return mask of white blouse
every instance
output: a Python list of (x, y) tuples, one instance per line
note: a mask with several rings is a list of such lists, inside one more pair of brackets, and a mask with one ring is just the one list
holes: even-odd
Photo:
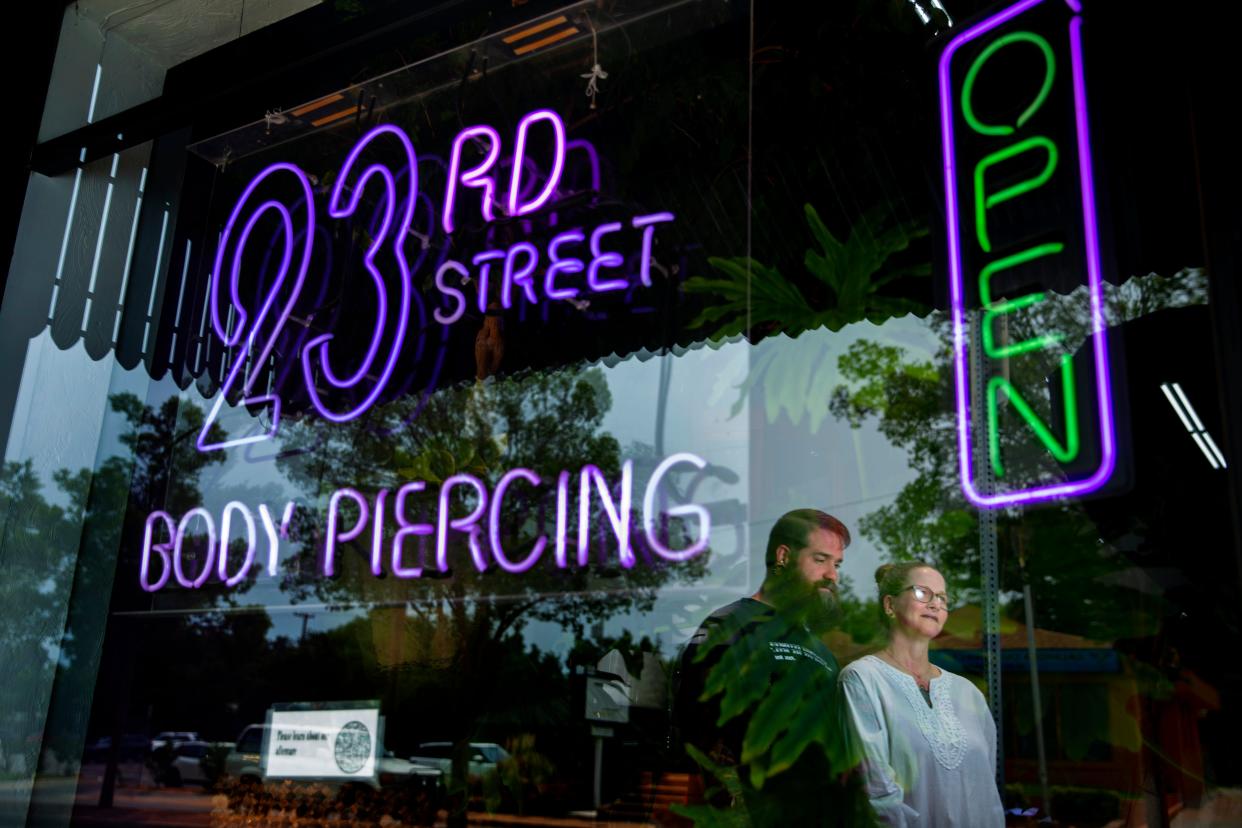
[(840, 680), (854, 730), (864, 752), (864, 771), (868, 795), (880, 821), (883, 825), (985, 828), (1005, 825), (1004, 812), (995, 781), (996, 743), (995, 725), (983, 696), (969, 680), (944, 670), (930, 682), (930, 707), (913, 677), (875, 656), (864, 656), (843, 669)]

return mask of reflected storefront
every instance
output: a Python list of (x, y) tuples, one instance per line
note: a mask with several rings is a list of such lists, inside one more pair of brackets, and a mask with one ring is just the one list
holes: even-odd
[[(831, 3), (822, 8), (715, 0), (458, 1), (416, 11), (391, 2), (249, 2), (211, 16), (177, 2), (138, 7), (82, 0), (67, 9), (2, 306), (0, 637), (0, 825), (668, 825), (949, 824), (1001, 825), (1182, 826), (1242, 824), (1241, 727), (1242, 537), (1233, 449), (1242, 420), (1237, 162), (1219, 141), (1211, 57), (1178, 58), (1220, 20), (1083, 1)], [(878, 759), (849, 685), (865, 668), (892, 670), (938, 766), (936, 787)], [(879, 665), (923, 629), (927, 676)], [(998, 812), (952, 805), (962, 789), (999, 797)], [(788, 535), (787, 513), (802, 508), (832, 516)], [(913, 746), (885, 729), (894, 758)]]

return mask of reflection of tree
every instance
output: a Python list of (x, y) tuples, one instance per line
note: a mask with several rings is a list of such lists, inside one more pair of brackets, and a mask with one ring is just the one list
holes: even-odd
[[(907, 361), (902, 348), (860, 340), (839, 359), (840, 372), (850, 385), (836, 388), (832, 404), (833, 412), (855, 427), (874, 417), (881, 432), (892, 444), (905, 449), (915, 479), (903, 487), (892, 502), (873, 511), (861, 520), (861, 531), (894, 559), (924, 559), (937, 565), (960, 600), (976, 600), (980, 567), (978, 526), (974, 512), (961, 493), (958, 475), (955, 412), (946, 402), (951, 399), (952, 369), (950, 351), (943, 349), (934, 361)], [(1117, 567), (1100, 552), (1094, 528), (1079, 507), (1071, 503), (1024, 511), (1000, 523), (1003, 583), (1019, 584), (1018, 546), (1028, 565), (1027, 575), (1047, 586), (1048, 601), (1041, 601), (1040, 614), (1044, 623), (1090, 636), (1106, 637), (1119, 629), (1120, 618), (1108, 616), (1107, 607), (1082, 604), (1082, 590), (1097, 589), (1096, 578)]]
[(903, 487), (893, 502), (866, 516), (861, 523), (862, 532), (895, 557), (926, 560), (937, 563), (948, 578), (957, 575), (953, 587), (958, 593), (976, 586), (967, 573), (978, 572), (976, 554), (977, 531), (975, 521), (958, 489), (954, 413), (945, 403), (951, 399), (952, 368), (950, 352), (943, 350), (935, 363), (906, 361), (904, 349), (864, 340), (854, 343), (838, 360), (839, 371), (850, 385), (836, 388), (831, 404), (833, 413), (857, 429), (866, 419), (877, 418), (879, 431), (893, 444), (906, 450), (915, 480)]
[[(209, 465), (223, 463), (224, 458), (220, 452), (199, 452), (192, 441), (202, 427), (205, 418), (202, 410), (195, 404), (173, 397), (166, 400), (157, 410), (145, 404), (132, 394), (124, 393), (111, 397), (112, 408), (126, 419), (128, 427), (119, 440), (130, 452), (128, 459), (131, 473), (129, 485), (132, 505), (142, 521), (151, 510), (162, 509), (173, 513), (199, 505), (201, 501), (198, 486), (199, 473)], [(215, 441), (225, 439), (222, 431), (208, 436)]]
[[(146, 640), (181, 626), (176, 622), (154, 627), (114, 616), (101, 654), (97, 626), (106, 613), (132, 608), (133, 583), (147, 515), (159, 508), (176, 515), (201, 503), (199, 476), (206, 466), (223, 462), (222, 456), (198, 452), (193, 439), (202, 430), (205, 418), (201, 407), (173, 396), (155, 408), (126, 392), (110, 397), (111, 409), (124, 419), (126, 426), (118, 438), (128, 454), (107, 458), (86, 487), (87, 475), (80, 473), (72, 490), (78, 492), (84, 519), (77, 587), (66, 639), (68, 656), (75, 668), (64, 672), (84, 680), (95, 677), (94, 711), (108, 725), (113, 744), (101, 792), (100, 805), (111, 805), (119, 747), (130, 710), (130, 688), (143, 679), (134, 675), (140, 655), (151, 647)], [(210, 434), (212, 439), (224, 438), (217, 425)], [(110, 594), (112, 600), (103, 607), (99, 601)], [(102, 661), (102, 669), (89, 669)]]
[[(837, 363), (845, 383), (833, 390), (832, 412), (855, 428), (872, 419), (890, 443), (906, 450), (915, 479), (901, 489), (893, 502), (864, 517), (861, 531), (897, 559), (926, 559), (939, 565), (957, 593), (965, 599), (974, 594), (979, 563), (975, 516), (961, 494), (958, 475), (952, 356), (947, 344), (932, 360), (911, 359), (903, 348), (865, 340), (854, 343)], [(1025, 559), (1033, 587), (1045, 587), (1049, 597), (1041, 600), (1040, 615), (1048, 625), (1106, 639), (1124, 630), (1133, 635), (1133, 618), (1128, 628), (1102, 603), (1082, 600), (1082, 590), (1121, 565), (1102, 550), (1098, 534), (1079, 506), (1072, 503), (1022, 511), (1001, 522), (1002, 565), (1010, 568), (1004, 583), (1019, 584), (1018, 560)], [(1106, 285), (1105, 318), (1115, 325), (1162, 308), (1205, 301), (1205, 283), (1201, 271), (1188, 271), (1170, 278), (1156, 276), (1136, 277), (1121, 287)], [(1046, 302), (1034, 307), (1023, 324), (1031, 330), (1058, 330), (1066, 333), (1065, 346), (1076, 349), (1089, 329), (1085, 290), (1064, 297), (1050, 293)], [(1044, 387), (1047, 362), (1010, 360), (1011, 376), (1024, 387)], [(944, 343), (951, 342), (951, 326), (946, 314), (929, 318)]]
[[(0, 600), (12, 610), (0, 635), (0, 661), (10, 670), (0, 688), (0, 709), (15, 717), (0, 723), (5, 755), (23, 755), (25, 772), (33, 772), (40, 743), (36, 737), (15, 743), (35, 723), (42, 729), (42, 748), (64, 761), (80, 755), (87, 709), (82, 700), (111, 698), (114, 689), (99, 671), (101, 641), (116, 576), (128, 580), (136, 568), (127, 564), (141, 544), (143, 521), (148, 510), (170, 504), (190, 505), (198, 501), (197, 474), (208, 463), (220, 461), (194, 452), (192, 442), (180, 438), (202, 428), (202, 411), (172, 398), (155, 410), (130, 393), (112, 396), (111, 407), (125, 423), (119, 439), (128, 452), (105, 459), (95, 471), (60, 469), (51, 474), (59, 495), (50, 502), (32, 462), (9, 463), (0, 468), (0, 502), (4, 516), (4, 537), (0, 539), (6, 575), (0, 586)], [(101, 702), (95, 709), (109, 716), (113, 707)], [(118, 569), (118, 549), (125, 553)], [(121, 648), (138, 645), (130, 639)]]
[[(526, 554), (540, 533), (551, 534), (555, 518), (555, 483), (560, 471), (570, 471), (570, 559), (576, 559), (577, 473), (584, 465), (595, 464), (613, 485), (620, 480), (621, 460), (617, 441), (599, 427), (612, 401), (600, 371), (593, 370), (580, 374), (569, 371), (468, 385), (432, 395), (423, 402), (408, 398), (381, 408), (369, 420), (337, 425), (310, 418), (290, 431), (290, 448), (308, 447), (280, 461), (289, 477), (320, 497), (320, 509), (302, 509), (295, 530), (305, 547), (287, 571), (284, 588), (299, 599), (313, 595), (334, 605), (371, 604), (372, 636), (379, 668), (414, 668), (460, 711), (454, 781), (465, 780), (466, 747), (481, 715), (505, 708), (496, 679), (507, 637), (529, 620), (550, 621), (581, 636), (586, 627), (624, 611), (650, 609), (658, 588), (671, 580), (699, 576), (702, 560), (672, 566), (647, 551), (637, 513), (631, 514), (630, 543), (639, 561), (631, 570), (617, 566), (616, 543), (598, 506), (592, 507), (591, 566), (558, 568), (553, 561), (552, 540), (537, 566), (517, 576), (504, 573), (493, 562), (485, 572), (477, 571), (462, 533), (450, 532), (448, 577), (436, 569), (433, 537), (421, 546), (416, 539), (407, 539), (406, 565), (417, 564), (421, 555), (425, 574), (419, 580), (374, 577), (369, 567), (372, 533), (338, 547), (336, 578), (319, 576), (327, 495), (339, 487), (352, 486), (370, 495), (384, 488), (394, 493), (405, 481), (423, 480), (429, 489), (406, 502), (407, 517), (434, 524), (439, 484), (456, 473), (469, 473), (483, 480), (491, 492), (504, 471), (520, 467), (534, 471), (544, 483), (537, 488), (522, 481), (507, 491), (499, 536), (512, 559)], [(450, 503), (454, 517), (465, 514), (473, 506), (457, 488)], [(384, 527), (386, 569), (394, 526)], [(674, 525), (673, 547), (685, 540)]]
[[(64, 469), (55, 472), (54, 478), (59, 488), (68, 498), (67, 514), (81, 517), (81, 533), (72, 540), (77, 544), (76, 569), (72, 576), (73, 592), (69, 602), (64, 638), (60, 643), (60, 668), (56, 681), (51, 714), (56, 715), (58, 701), (67, 699), (76, 726), (69, 728), (51, 726), (47, 729), (44, 749), (52, 748), (58, 757), (72, 758), (81, 750), (81, 727), (85, 725), (81, 700), (90, 698), (98, 675), (100, 644), (103, 632), (99, 619), (105, 617), (114, 579), (118, 574), (117, 562), (126, 516), (131, 464), (128, 459), (112, 456), (105, 460), (93, 474), (85, 468), (74, 472)], [(131, 520), (139, 528), (142, 520), (135, 515)]]
[[(803, 210), (814, 247), (806, 249), (803, 266), (810, 279), (791, 278), (776, 268), (745, 257), (709, 258), (720, 276), (688, 278), (683, 289), (711, 297), (708, 305), (689, 326), (709, 329), (713, 338), (733, 336), (746, 332), (753, 336), (780, 332), (792, 337), (821, 328), (836, 332), (848, 324), (866, 320), (878, 324), (891, 317), (928, 312), (922, 303), (890, 294), (889, 286), (904, 279), (924, 279), (931, 274), (928, 261), (909, 262), (911, 245), (928, 234), (926, 228), (896, 220), (876, 207), (856, 221), (844, 243), (832, 233), (809, 203)], [(804, 354), (801, 359), (775, 360), (778, 349), (770, 349), (754, 363), (732, 409), (737, 414), (753, 389), (762, 389), (769, 417), (774, 420), (784, 408), (797, 423), (805, 412), (809, 414), (814, 427), (819, 424), (818, 408), (809, 389), (825, 384), (819, 372), (830, 367), (832, 354), (825, 350)]]
[(49, 503), (42, 493), (42, 484), (30, 461), (0, 465), (0, 506), (3, 510), (3, 535), (0, 540), (5, 575), (0, 581), (0, 600), (6, 608), (6, 622), (0, 630), (0, 664), (5, 665), (5, 680), (0, 683), (0, 744), (0, 758), (12, 764), (11, 772), (33, 772), (37, 742), (20, 742), (26, 734), (24, 723), (42, 719), (43, 694), (39, 691), (49, 685), (56, 664), (55, 654), (63, 628), (63, 585), (72, 577), (73, 555), (68, 553), (76, 543), (76, 526), (65, 508)]
[[(1150, 523), (1160, 517), (1140, 511), (1101, 521), (1099, 504), (1072, 502), (999, 512), (996, 527), (1002, 588), (1015, 597), (1002, 612), (1041, 629), (1107, 642), (1128, 655), (1123, 662), (1139, 696), (1123, 705), (1101, 701), (1098, 708), (1065, 701), (1070, 690), (1059, 689), (1057, 739), (1067, 759), (1083, 760), (1096, 742), (1113, 742), (1117, 748), (1138, 752), (1143, 744), (1156, 751), (1161, 700), (1171, 699), (1179, 670), (1171, 605), (1177, 599), (1164, 591), (1146, 593), (1118, 586), (1137, 583), (1134, 549), (1145, 536), (1159, 535)], [(845, 383), (833, 390), (832, 413), (856, 428), (871, 420), (892, 444), (905, 450), (913, 477), (890, 502), (867, 515), (861, 522), (861, 531), (894, 559), (922, 558), (938, 565), (958, 599), (977, 600), (980, 567), (979, 530), (974, 509), (966, 503), (960, 491), (955, 424), (952, 352), (946, 344), (932, 359), (914, 358), (901, 347), (867, 340), (856, 342), (838, 361)], [(1057, 357), (1086, 347), (1091, 328), (1085, 288), (1064, 296), (1053, 294), (1009, 320), (1009, 341), (1021, 341), (1053, 330), (1063, 336), (1059, 348), (1035, 359), (1010, 359), (1005, 366), (1016, 383), (1040, 399), (1040, 415), (1053, 422), (1046, 388)], [(1204, 273), (1189, 269), (1169, 279), (1153, 275), (1128, 279), (1122, 286), (1105, 285), (1105, 320), (1114, 326), (1169, 308), (1206, 302)], [(1062, 474), (1052, 462), (1022, 456), (1024, 435), (1002, 432), (1001, 451), (1021, 473)], [(1011, 721), (1019, 736), (1029, 737), (1038, 726), (1028, 685), (1019, 682), (1006, 702), (1017, 710)], [(951, 324), (944, 314), (928, 319), (945, 343), (951, 342)], [(1123, 347), (1123, 334), (1109, 335), (1112, 348)], [(1045, 696), (1043, 723), (1047, 733), (1051, 713)], [(975, 632), (960, 628), (957, 634), (970, 640)], [(1131, 716), (1136, 720), (1123, 728), (1115, 724)], [(1022, 617), (1029, 610), (1035, 622)]]
[[(843, 664), (854, 656), (877, 649), (886, 641), (886, 629), (881, 620), (881, 610), (875, 597), (859, 597), (852, 577), (842, 576), (838, 586), (839, 615), (827, 640), (830, 648), (841, 659)], [(865, 583), (871, 580), (869, 574), (862, 577)], [(873, 591), (864, 589), (864, 593), (870, 596)]]

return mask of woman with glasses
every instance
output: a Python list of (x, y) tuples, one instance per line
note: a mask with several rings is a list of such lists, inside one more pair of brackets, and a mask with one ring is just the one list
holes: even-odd
[(934, 568), (920, 561), (881, 565), (876, 573), (881, 613), (888, 630), (887, 643), (879, 652), (858, 659), (843, 669), (840, 678), (853, 730), (863, 754), (863, 766), (870, 801), (881, 824), (897, 826), (1004, 826), (1004, 813), (995, 782), (996, 733), (994, 723), (982, 694), (969, 680), (930, 664), (929, 644), (943, 629), (951, 604), (942, 575)]

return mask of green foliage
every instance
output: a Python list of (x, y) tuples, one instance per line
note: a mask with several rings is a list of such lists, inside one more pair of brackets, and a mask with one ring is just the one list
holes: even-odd
[(761, 389), (763, 406), (769, 423), (774, 423), (784, 412), (794, 425), (799, 425), (804, 417), (808, 418), (811, 432), (815, 433), (828, 416), (832, 369), (828, 351), (814, 338), (818, 333), (809, 333), (796, 340), (770, 340), (760, 344), (749, 374), (738, 390), (738, 396), (732, 408), (732, 415), (739, 413), (747, 399)]
[(854, 590), (853, 581), (849, 576), (843, 576), (838, 585), (838, 603), (840, 614), (835, 626), (836, 630), (846, 635), (854, 644), (868, 649), (873, 647), (877, 649), (886, 641), (886, 628), (882, 621), (878, 602), (875, 598), (863, 599), (858, 598)]
[(733, 641), (738, 632), (725, 623), (712, 630), (697, 656), (701, 661), (720, 648), (719, 660), (708, 673), (701, 698), (705, 701), (720, 696), (718, 725), (722, 727), (738, 716), (749, 715), (740, 761), (747, 766), (750, 787), (762, 789), (766, 779), (789, 769), (809, 746), (818, 745), (823, 749), (833, 767), (848, 767), (839, 754), (840, 722), (825, 715), (823, 668), (812, 659), (799, 659), (794, 662), (781, 662), (771, 657), (767, 642), (794, 639), (802, 631), (800, 619), (792, 615), (775, 614), (739, 640)]
[[(6, 575), (0, 582), (0, 600), (7, 609), (6, 622), (0, 630), (0, 664), (5, 665), (5, 679), (0, 684), (0, 707), (12, 721), (40, 721), (45, 711), (45, 688), (49, 687), (56, 667), (56, 655), (64, 629), (64, 613), (74, 569), (74, 556), (65, 552), (76, 548), (78, 527), (75, 514), (46, 500), (39, 476), (30, 461), (0, 464), (0, 547)], [(10, 736), (5, 740), (6, 762), (11, 768), (24, 768), (31, 773), (37, 765), (38, 738), (18, 742)]]
[[(110, 396), (111, 411), (121, 419), (120, 441), (127, 453), (105, 459), (97, 469), (57, 469), (51, 476), (58, 491), (54, 498), (45, 495), (43, 482), (31, 461), (0, 465), (0, 551), (9, 574), (0, 585), (0, 601), (13, 610), (0, 634), (0, 663), (12, 666), (0, 688), (0, 709), (13, 712), (22, 721), (43, 724), (56, 667), (63, 667), (56, 679), (55, 692), (68, 699), (90, 698), (98, 669), (102, 634), (119, 554), (128, 538), (134, 549), (141, 540), (143, 519), (152, 508), (185, 508), (199, 501), (198, 474), (208, 465), (224, 459), (195, 451), (192, 438), (203, 428), (203, 410), (172, 397), (156, 409), (130, 393)], [(44, 749), (63, 759), (78, 757), (82, 751), (84, 722), (78, 719), (62, 724), (52, 721), (40, 733)], [(14, 754), (21, 753), (26, 769), (37, 767), (40, 737), (5, 741)]]
[[(832, 391), (831, 412), (855, 429), (870, 420), (893, 445), (905, 449), (916, 479), (905, 485), (892, 502), (873, 511), (861, 520), (861, 532), (896, 560), (925, 559), (937, 565), (960, 600), (970, 601), (978, 597), (978, 520), (960, 492), (951, 351), (946, 344), (931, 361), (912, 358), (903, 348), (865, 339), (854, 343), (837, 360), (842, 383)], [(1152, 604), (1139, 613), (1117, 590), (1101, 589), (1127, 567), (1125, 559), (1101, 540), (1099, 531), (1080, 504), (1067, 503), (1003, 514), (998, 529), (1003, 582), (1016, 591), (1027, 581), (1038, 598), (1038, 625), (1103, 641), (1152, 634), (1161, 615)], [(1167, 308), (1197, 304), (1206, 300), (1206, 284), (1202, 271), (1190, 269), (1169, 278), (1152, 275), (1132, 278), (1120, 287), (1106, 284), (1105, 317), (1114, 324)], [(1067, 347), (1076, 347), (1089, 328), (1081, 295), (1065, 297), (1050, 293), (1047, 300), (1029, 310), (1031, 329), (1065, 331)], [(1015, 361), (1010, 370), (1027, 372), (1023, 384), (1043, 384), (1042, 366)], [(952, 341), (948, 317), (938, 314), (928, 319), (945, 343)], [(1135, 538), (1143, 537), (1149, 516), (1135, 515), (1130, 529)], [(1023, 605), (1016, 601), (1009, 611), (1020, 617)]]
[[(123, 393), (110, 396), (111, 409), (124, 417), (129, 426), (119, 440), (130, 452), (125, 462), (132, 463), (131, 494), (142, 517), (154, 509), (165, 509), (173, 513), (199, 505), (199, 475), (207, 466), (222, 464), (225, 459), (222, 452), (199, 452), (194, 441), (202, 429), (205, 421), (204, 410), (175, 396), (167, 399), (156, 409), (144, 404), (135, 394)], [(227, 437), (217, 423), (210, 431), (209, 439), (223, 441)]]
[[(837, 331), (851, 323), (867, 320), (876, 323), (908, 313), (924, 314), (929, 310), (919, 302), (884, 295), (883, 289), (898, 279), (930, 277), (930, 264), (890, 265), (890, 259), (910, 249), (912, 242), (927, 235), (926, 228), (886, 219), (878, 207), (862, 217), (843, 243), (825, 225), (814, 208), (807, 203), (804, 212), (813, 247), (806, 250), (803, 265), (820, 300), (811, 301), (796, 282), (775, 268), (746, 257), (708, 259), (722, 278), (693, 277), (685, 282), (685, 291), (712, 296), (711, 303), (691, 322), (690, 328), (710, 328), (712, 338), (730, 337), (749, 331), (780, 331), (792, 338), (822, 329)], [(826, 339), (793, 343), (781, 342), (760, 353), (739, 390), (732, 412), (736, 415), (753, 392), (760, 390), (769, 422), (775, 422), (783, 411), (796, 426), (807, 415), (814, 434), (825, 419), (835, 371)]]
[[(505, 745), (510, 757), (500, 762), (495, 773), (484, 780), (485, 792), (489, 811), (497, 811), (504, 805), (512, 806), (508, 809), (522, 815), (538, 802), (542, 786), (555, 779), (557, 770), (551, 760), (535, 748), (535, 735), (527, 733), (510, 738)], [(505, 795), (501, 797), (498, 791), (488, 791), (488, 788), (502, 788)]]
[(748, 257), (709, 257), (708, 262), (721, 273), (723, 278), (692, 277), (684, 283), (685, 292), (709, 294), (716, 298), (716, 303), (704, 309), (687, 327), (693, 329), (706, 327), (713, 323), (720, 323), (711, 336), (715, 339), (722, 339), (737, 335), (762, 322), (780, 321), (790, 332), (800, 332), (817, 326), (823, 312), (812, 309), (801, 291), (777, 270)]
[[(929, 362), (906, 362), (904, 349), (863, 340), (854, 343), (838, 360), (840, 375), (851, 383), (852, 387), (838, 386), (833, 395), (833, 413), (849, 422), (856, 429), (866, 417), (887, 415), (891, 407), (921, 402), (920, 397), (930, 391), (937, 391), (941, 373)], [(921, 406), (915, 414), (931, 414), (929, 409)]]
[[(308, 419), (289, 428), (291, 451), (281, 467), (313, 502), (296, 517), (295, 533), (305, 550), (287, 569), (283, 587), (298, 599), (313, 596), (330, 603), (411, 601), (429, 608), (444, 600), (468, 602), (449, 614), (464, 646), (477, 639), (464, 631), (478, 621), (494, 640), (520, 619), (530, 617), (561, 622), (580, 636), (587, 625), (625, 609), (649, 607), (657, 587), (670, 580), (690, 580), (704, 569), (702, 559), (674, 566), (558, 568), (553, 563), (550, 547), (539, 564), (521, 576), (476, 571), (463, 536), (455, 539), (448, 555), (452, 577), (412, 581), (374, 578), (361, 563), (368, 557), (369, 537), (344, 546), (338, 560), (340, 576), (330, 580), (316, 577), (319, 539), (327, 520), (323, 512), (329, 492), (364, 478), (372, 489), (394, 490), (409, 480), (425, 480), (432, 495), (407, 505), (408, 514), (435, 506), (434, 485), (454, 474), (468, 471), (492, 487), (507, 470), (520, 467), (535, 471), (545, 486), (515, 485), (507, 491), (502, 538), (506, 550), (529, 550), (550, 515), (551, 485), (563, 469), (574, 472), (591, 462), (612, 480), (619, 475), (621, 461), (618, 441), (600, 428), (612, 401), (598, 369), (547, 373), (472, 383), (444, 390), (425, 400), (403, 399), (376, 410), (371, 418), (340, 425)], [(460, 487), (453, 494), (451, 505), (456, 514), (465, 514), (471, 506)], [(505, 605), (488, 602), (490, 596), (504, 596)], [(637, 514), (630, 525), (640, 526)]]
[[(435, 523), (436, 485), (457, 472), (472, 473), (492, 489), (504, 473), (517, 467), (533, 470), (545, 483), (537, 488), (523, 482), (508, 489), (499, 533), (504, 546), (515, 559), (550, 529), (555, 509), (553, 484), (563, 469), (575, 474), (588, 462), (616, 481), (622, 460), (616, 439), (601, 428), (612, 401), (600, 370), (546, 372), (460, 385), (423, 398), (404, 398), (372, 410), (369, 416), (343, 425), (309, 418), (288, 428), (282, 469), (311, 502), (298, 513), (293, 532), (303, 549), (287, 563), (282, 586), (293, 601), (316, 600), (340, 607), (371, 607), (369, 622), (354, 629), (376, 652), (377, 669), (399, 674), (427, 698), (438, 698), (456, 713), (443, 722), (437, 737), (455, 742), (450, 811), (460, 812), (465, 802), (465, 748), (478, 727), (532, 728), (563, 708), (544, 697), (526, 699), (526, 689), (540, 687), (509, 658), (513, 636), (529, 620), (551, 621), (581, 638), (586, 629), (618, 613), (651, 608), (658, 588), (667, 583), (698, 578), (704, 570), (704, 557), (678, 565), (643, 562), (627, 570), (616, 563), (617, 550), (592, 543), (592, 566), (559, 568), (550, 545), (537, 565), (520, 575), (503, 572), (495, 564), (479, 572), (464, 533), (452, 533), (446, 556), (451, 572), (441, 573), (432, 555), (424, 560), (424, 576), (418, 579), (376, 578), (369, 572), (370, 537), (340, 546), (335, 579), (318, 577), (328, 497), (333, 490), (365, 480), (369, 490), (394, 490), (412, 479), (427, 482), (427, 493), (406, 503), (407, 519)], [(476, 504), (461, 487), (452, 492), (448, 504), (455, 515), (466, 515)], [(521, 787), (538, 770), (533, 765), (512, 769), (509, 781)], [(408, 565), (415, 562), (417, 545), (409, 543)], [(592, 520), (604, 520), (597, 498)], [(631, 527), (641, 527), (639, 514), (630, 514)], [(641, 540), (641, 530), (630, 535), (636, 549)], [(382, 542), (392, 544), (390, 526)]]
[(875, 323), (907, 313), (926, 313), (926, 305), (907, 299), (882, 296), (881, 289), (896, 280), (909, 277), (931, 277), (931, 264), (925, 261), (910, 266), (886, 267), (889, 258), (907, 249), (914, 240), (929, 235), (927, 228), (912, 223), (892, 222), (881, 208), (873, 208), (856, 223), (847, 242), (842, 243), (828, 230), (813, 207), (807, 203), (804, 208), (808, 226), (819, 250), (808, 249), (804, 261), (806, 268), (815, 278), (829, 287), (835, 300), (835, 315), (826, 317), (824, 325), (833, 331), (850, 322), (866, 319)]
[(444, 435), (428, 445), (421, 446), (419, 453), (411, 455), (399, 450), (394, 459), (399, 474), (410, 480), (421, 480), (434, 484), (441, 483), (450, 476), (461, 473), (484, 475), (498, 467), (498, 462), (504, 450), (503, 438), (484, 439), (478, 446), (471, 439)]
[(693, 745), (686, 745), (687, 754), (706, 772), (705, 778), (714, 780), (714, 786), (705, 791), (705, 798), (711, 801), (722, 801), (726, 799), (731, 803), (731, 807), (719, 808), (710, 804), (690, 805), (674, 804), (669, 807), (673, 813), (692, 820), (697, 828), (750, 828), (751, 821), (747, 812), (741, 784), (736, 767), (718, 764)]
[(822, 327), (835, 331), (851, 323), (866, 319), (875, 323), (907, 313), (926, 313), (926, 306), (908, 299), (884, 296), (881, 289), (900, 278), (931, 276), (930, 262), (894, 267), (887, 266), (890, 258), (908, 249), (913, 241), (927, 235), (927, 229), (913, 224), (891, 221), (879, 207), (868, 212), (853, 227), (849, 238), (843, 243), (828, 229), (813, 206), (806, 203), (803, 211), (814, 246), (806, 251), (803, 264), (817, 291), (828, 297), (821, 304), (810, 301), (794, 281), (782, 274), (779, 269), (746, 257), (711, 257), (708, 262), (721, 274), (720, 278), (693, 277), (684, 282), (685, 291), (712, 296), (714, 300), (690, 324), (691, 329), (713, 327), (711, 338), (726, 338), (751, 330), (777, 329), (792, 337)]

